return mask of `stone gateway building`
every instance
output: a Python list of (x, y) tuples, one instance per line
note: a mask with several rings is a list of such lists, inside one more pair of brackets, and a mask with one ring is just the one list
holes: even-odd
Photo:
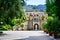
[(24, 30), (41, 30), (42, 28), (42, 23), (47, 19), (48, 15), (48, 13), (47, 15), (45, 11), (34, 9), (36, 10), (33, 9), (31, 10), (26, 10), (25, 12), (26, 22), (24, 22)]

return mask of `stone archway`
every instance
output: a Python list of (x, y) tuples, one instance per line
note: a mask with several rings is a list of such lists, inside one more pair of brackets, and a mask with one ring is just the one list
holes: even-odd
[(39, 30), (39, 26), (36, 22), (36, 24), (34, 24), (34, 30)]

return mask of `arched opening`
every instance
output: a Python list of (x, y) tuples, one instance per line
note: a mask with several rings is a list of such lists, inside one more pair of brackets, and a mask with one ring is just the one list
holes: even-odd
[(36, 22), (36, 24), (34, 24), (34, 30), (39, 30), (39, 26)]

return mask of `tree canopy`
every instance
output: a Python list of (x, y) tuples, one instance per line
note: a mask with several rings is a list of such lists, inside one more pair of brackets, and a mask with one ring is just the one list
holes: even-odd
[(12, 26), (13, 24), (12, 25), (12, 20), (15, 18), (19, 18), (23, 20), (24, 20), (24, 13), (23, 6), (25, 5), (25, 1), (23, 0), (0, 0), (0, 25), (2, 21), (4, 23), (2, 24), (7, 24)]
[(57, 7), (56, 11), (56, 15), (60, 20), (60, 0), (56, 0), (55, 3), (56, 7)]
[(50, 17), (51, 16), (53, 15), (51, 14), (56, 14), (56, 9), (55, 0), (46, 0), (46, 11)]
[(24, 5), (24, 1), (20, 0), (0, 0), (0, 18), (4, 17), (7, 18), (5, 17), (9, 18), (7, 17), (14, 18), (15, 16), (18, 17), (19, 16), (20, 18), (23, 12), (22, 6)]

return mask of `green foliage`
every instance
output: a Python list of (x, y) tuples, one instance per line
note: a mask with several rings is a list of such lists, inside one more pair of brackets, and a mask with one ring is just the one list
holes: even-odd
[[(47, 21), (43, 23), (43, 29), (45, 29), (51, 32), (54, 32), (56, 34), (60, 33), (60, 20), (57, 19), (59, 18), (54, 18), (54, 20), (52, 16), (50, 19), (49, 17)], [(52, 21), (52, 19), (53, 19), (53, 20)]]
[(5, 19), (10, 18), (11, 19), (15, 17), (22, 17), (22, 16), (24, 13), (22, 6), (24, 3), (22, 0), (0, 0), (0, 18), (7, 18)]
[(23, 29), (24, 25), (25, 24), (20, 24), (20, 28), (21, 26)]
[(22, 20), (18, 19), (13, 19), (12, 22), (14, 25), (19, 24), (20, 24), (20, 21)]
[[(20, 10), (18, 9), (19, 7), (19, 1), (17, 0), (0, 0), (0, 9), (1, 17), (8, 17), (12, 18), (18, 14), (17, 12), (17, 14), (15, 13)], [(11, 14), (12, 14), (12, 15), (11, 16)]]
[(57, 8), (55, 4), (55, 0), (46, 0), (46, 11), (50, 17), (51, 16), (53, 15), (51, 14), (56, 14), (56, 8)]
[(42, 24), (43, 30), (47, 30), (46, 26), (47, 28), (47, 22), (46, 21)]
[(60, 33), (60, 22), (57, 18), (52, 21), (51, 22), (50, 31), (54, 32), (56, 34)]
[(60, 21), (60, 13), (59, 15), (60, 11), (60, 0), (46, 0), (46, 11), (50, 17), (51, 16), (52, 16), (53, 13), (56, 18), (57, 16)]
[(60, 0), (56, 0), (55, 3), (55, 4), (57, 7), (56, 11), (56, 15), (59, 19), (60, 21)]
[(12, 24), (15, 25), (19, 25), (25, 21), (24, 17), (20, 17), (22, 18), (16, 18), (12, 19)]
[[(20, 23), (18, 19), (15, 20), (14, 18), (16, 17), (17, 18), (21, 18), (19, 19), (24, 20), (24, 15), (23, 6), (25, 5), (25, 1), (23, 0), (0, 0), (0, 23), (2, 21), (4, 24), (3, 25), (7, 24), (6, 25), (14, 26), (14, 24), (16, 24)], [(1, 27), (0, 29), (3, 30), (1, 29), (6, 29)], [(12, 22), (12, 20), (14, 21), (16, 22)]]
[[(51, 16), (51, 17), (48, 17), (48, 19), (47, 19), (47, 24), (46, 24), (47, 26), (46, 27), (48, 29), (48, 31), (51, 31), (54, 32), (56, 34), (60, 33), (60, 14), (59, 13), (60, 13), (60, 4), (59, 3), (60, 3), (60, 0), (46, 0), (47, 2), (46, 2), (47, 4), (46, 4), (46, 11), (48, 13), (49, 16)], [(53, 18), (52, 18), (53, 17)]]
[(52, 31), (50, 30), (54, 28), (51, 26), (53, 26), (52, 23), (54, 20), (54, 18), (52, 17), (48, 17), (47, 22), (47, 30), (50, 31)]
[(2, 26), (3, 30), (12, 30), (12, 27), (11, 26), (6, 24), (7, 25), (4, 25)]
[(48, 21), (53, 21), (55, 19), (51, 16), (49, 16), (47, 20)]

